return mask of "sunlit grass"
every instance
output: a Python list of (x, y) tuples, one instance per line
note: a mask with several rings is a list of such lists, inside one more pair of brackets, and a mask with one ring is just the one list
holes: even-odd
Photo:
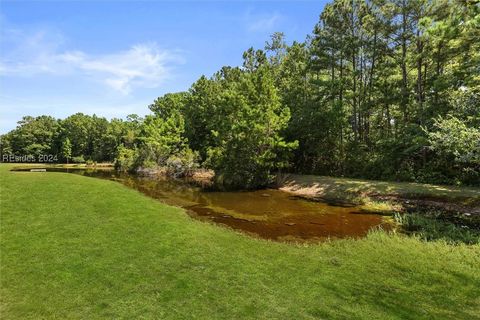
[[(397, 199), (421, 199), (447, 201), (452, 203), (474, 207), (475, 206), (480, 206), (480, 188), (468, 187), (442, 186), (414, 183), (378, 181), (331, 177), (308, 175), (292, 175), (283, 178), (279, 184), (290, 191), (301, 193), (327, 200), (364, 205), (364, 210), (378, 211), (380, 203), (388, 210), (397, 211), (400, 207), (392, 207), (393, 203), (391, 200), (383, 200), (388, 198)], [(375, 198), (383, 198), (382, 201)]]
[(387, 214), (392, 214), (396, 212), (402, 211), (403, 208), (400, 204), (394, 203), (391, 201), (376, 201), (372, 200), (369, 198), (365, 198), (364, 200), (363, 198), (363, 203), (360, 207), (363, 211), (372, 212), (370, 213)]

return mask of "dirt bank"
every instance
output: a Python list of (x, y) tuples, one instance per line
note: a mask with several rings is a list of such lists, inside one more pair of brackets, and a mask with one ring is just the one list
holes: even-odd
[(390, 212), (424, 209), (434, 209), (454, 213), (480, 216), (480, 188), (471, 188), (411, 183), (405, 183), (365, 180), (307, 175), (290, 174), (278, 177), (277, 182), (278, 189), (312, 200), (332, 202), (347, 205), (363, 205), (365, 211)]

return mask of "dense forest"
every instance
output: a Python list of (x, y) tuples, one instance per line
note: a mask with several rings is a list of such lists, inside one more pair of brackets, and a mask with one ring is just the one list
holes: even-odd
[(132, 115), (125, 120), (104, 118), (77, 113), (61, 121), (50, 116), (24, 117), (14, 130), (2, 136), (2, 154), (31, 155), (58, 154), (61, 161), (80, 162), (114, 161), (120, 170), (134, 170), (140, 167), (163, 167), (186, 174), (196, 167), (212, 168), (218, 181), (231, 188), (252, 188), (267, 185), (277, 171), (392, 180), (438, 183), (480, 185), (480, 6), (476, 1), (460, 0), (336, 0), (326, 5), (311, 35), (304, 41), (287, 45), (283, 32), (274, 33), (262, 49), (251, 48), (243, 53), (243, 66), (225, 67), (210, 77), (202, 76), (185, 92), (167, 94), (155, 100), (149, 107), (152, 113), (143, 117)]

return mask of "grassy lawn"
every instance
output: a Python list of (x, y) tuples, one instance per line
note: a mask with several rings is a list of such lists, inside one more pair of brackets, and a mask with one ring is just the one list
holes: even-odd
[(480, 319), (480, 246), (450, 245), (440, 242), (425, 243), (414, 238), (377, 232), (362, 240), (343, 240), (308, 246), (297, 246), (254, 239), (217, 226), (192, 220), (181, 209), (167, 206), (115, 182), (61, 173), (8, 172), (9, 165), (0, 165), (1, 205), (0, 243), (1, 253), (0, 267), (1, 285), (0, 318), (6, 319), (306, 319)]

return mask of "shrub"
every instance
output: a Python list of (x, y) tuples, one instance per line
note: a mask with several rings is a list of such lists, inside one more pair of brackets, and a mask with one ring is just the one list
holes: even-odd
[(436, 119), (434, 125), (434, 129), (430, 131), (425, 130), (430, 148), (436, 155), (435, 163), (438, 170), (447, 175), (451, 178), (453, 183), (459, 184), (463, 183), (475, 185), (479, 185), (480, 167), (480, 130), (474, 127), (467, 126), (465, 122), (455, 117), (451, 116), (445, 119), (443, 118)]
[(74, 163), (85, 163), (85, 159), (84, 159), (83, 155), (79, 155), (81, 156), (76, 156), (71, 158), (71, 162)]
[(119, 153), (118, 154), (115, 160), (115, 164), (114, 164), (116, 169), (122, 171), (130, 171), (134, 169), (138, 156), (136, 150), (127, 148), (124, 145), (119, 146), (117, 153)]
[(440, 213), (432, 212), (426, 212), (420, 213), (395, 214), (395, 221), (400, 224), (404, 232), (417, 236), (426, 241), (441, 240), (454, 244), (457, 243), (476, 244), (480, 244), (480, 233), (476, 228), (468, 226), (471, 222), (464, 220), (459, 223), (453, 223), (444, 219)]
[(199, 156), (198, 152), (195, 152), (188, 148), (183, 150), (176, 154), (172, 155), (167, 159), (166, 164), (167, 170), (167, 174), (176, 177), (181, 177), (192, 176), (195, 170), (199, 168), (198, 160)]

